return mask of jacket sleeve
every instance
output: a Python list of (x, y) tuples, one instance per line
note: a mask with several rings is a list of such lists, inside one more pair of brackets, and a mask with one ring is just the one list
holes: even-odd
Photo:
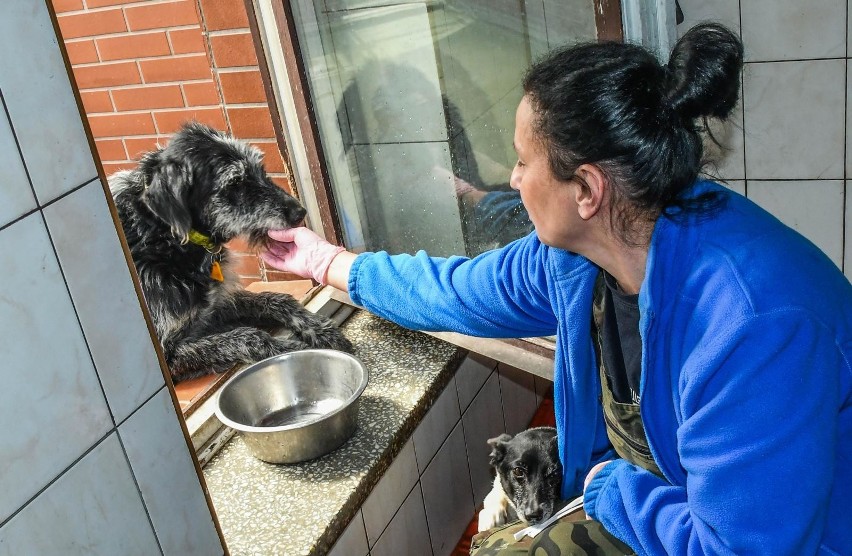
[(434, 258), (421, 251), (414, 255), (389, 255), (385, 252), (360, 254), (351, 268), (348, 286), (353, 301), (380, 316), (412, 329), (435, 331), (453, 331), (481, 337), (517, 337), (551, 335), (555, 333), (557, 323), (548, 297), (547, 284), (548, 247), (544, 246), (532, 234), (501, 249), (487, 252), (473, 259), (461, 257)]
[(676, 410), (681, 413), (676, 440), (679, 460), (686, 477), (684, 486), (673, 485), (643, 469), (621, 460), (606, 467), (590, 484), (586, 494), (586, 512), (640, 554), (754, 554), (795, 555), (816, 553), (825, 526), (834, 471), (840, 384), (838, 370), (846, 366), (832, 333), (814, 316), (797, 310), (781, 310), (732, 325), (728, 334), (705, 336), (702, 348), (687, 357), (681, 373)]

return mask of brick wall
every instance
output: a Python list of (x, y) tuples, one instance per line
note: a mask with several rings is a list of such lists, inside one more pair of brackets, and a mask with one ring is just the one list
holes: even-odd
[[(243, 0), (51, 0), (57, 13), (60, 28), (98, 151), (106, 174), (134, 166), (139, 155), (164, 143), (183, 121), (194, 119), (247, 140), (264, 151), (267, 171), (278, 185), (292, 193), (284, 160), (276, 142), (268, 103), (262, 83)], [(286, 279), (282, 273), (265, 270), (262, 262), (238, 240), (229, 245), (236, 256), (237, 268), (243, 282)]]

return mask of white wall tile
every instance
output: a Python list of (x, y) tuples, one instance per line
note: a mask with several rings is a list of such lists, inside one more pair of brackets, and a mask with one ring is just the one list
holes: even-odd
[(5, 525), (0, 531), (0, 556), (39, 555), (88, 556), (153, 556), (161, 553), (120, 444), (115, 434), (111, 434)]
[(846, 276), (852, 280), (852, 192), (848, 180), (845, 184), (846, 193), (845, 198), (845, 247), (844, 264), (843, 268)]
[(203, 493), (195, 467), (168, 390), (164, 388), (119, 426), (118, 430), (165, 556), (181, 556), (189, 554), (215, 555), (223, 553), (221, 543)]
[(17, 147), (11, 126), (4, 112), (0, 111), (0, 185), (0, 226), (6, 225), (13, 220), (36, 208), (36, 201)]
[(820, 61), (764, 63), (748, 64), (744, 72), (744, 90), (746, 169), (748, 179), (841, 179), (843, 175), (844, 137), (845, 60), (822, 60)]
[(367, 556), (369, 552), (362, 512), (359, 510), (355, 516), (338, 539), (330, 551), (328, 556)]
[(362, 511), (369, 545), (373, 546), (418, 480), (418, 472), (415, 459), (413, 442), (409, 440), (387, 470), (362, 506)]
[(804, 2), (800, 0), (750, 0), (741, 2), (742, 34), (746, 46), (746, 61), (782, 60), (843, 57), (846, 51), (846, 23), (844, 19), (846, 8), (846, 0), (822, 0), (815, 2)]
[(834, 261), (841, 268), (843, 249), (842, 240), (843, 234), (844, 200), (843, 181), (786, 181), (782, 182), (762, 181), (748, 181), (748, 197), (770, 212), (786, 224), (799, 232), (814, 243)]
[(460, 421), (460, 414), (455, 379), (452, 379), (439, 396), (416, 429), (413, 436), (413, 440), (418, 469), (421, 474), (434, 456), (453, 428)]
[(164, 378), (140, 306), (109, 210), (100, 181), (96, 180), (45, 208), (44, 214), (110, 407), (117, 422), (121, 422), (164, 384)]
[(446, 441), (422, 475), (421, 481), (432, 549), (435, 556), (444, 556), (451, 553), (474, 514), (475, 508), (473, 500), (465, 447), (464, 435), (461, 426), (456, 426)]
[(36, 212), (0, 231), (0, 296), (0, 351), (3, 361), (0, 377), (0, 423), (7, 424), (0, 438), (0, 451), (3, 455), (0, 467), (0, 521), (5, 519), (109, 431), (113, 424), (98, 380), (40, 213)]
[(38, 200), (43, 204), (97, 176), (97, 172), (55, 34), (44, 2), (8, 2), (4, 4), (0, 26), (0, 84)]
[(721, 184), (728, 188), (742, 195), (746, 195), (746, 182), (743, 180), (731, 180)]
[(492, 374), (462, 417), (465, 440), (468, 452), (468, 458), (475, 503), (480, 504), (491, 488), (492, 478), (490, 470), (489, 459), (490, 448), (487, 443), (488, 439), (498, 436), (505, 432), (505, 427), (502, 409), (498, 375)]
[(534, 375), (507, 365), (499, 364), (498, 371), (505, 424), (507, 433), (514, 435), (526, 429), (537, 408)]
[(464, 412), (473, 400), (480, 389), (497, 366), (496, 362), (483, 356), (471, 352), (465, 359), (459, 367), (455, 375), (456, 384), (458, 392), (459, 404), (461, 411)]
[(432, 556), (432, 552), (430, 542), (426, 517), (420, 484), (417, 483), (395, 515), (389, 525), (370, 552), (371, 556)]
[(680, 4), (684, 17), (684, 22), (676, 27), (680, 37), (689, 29), (699, 22), (714, 21), (723, 24), (738, 33), (740, 29), (740, 0), (715, 0), (711, 2), (704, 0), (680, 0)]

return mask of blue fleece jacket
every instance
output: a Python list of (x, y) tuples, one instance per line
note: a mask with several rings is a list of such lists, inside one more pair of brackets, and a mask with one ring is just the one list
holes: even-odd
[[(586, 512), (640, 554), (852, 554), (852, 287), (835, 265), (808, 241), (745, 198), (711, 182), (697, 182), (695, 192), (712, 189), (729, 198), (723, 208), (711, 214), (660, 218), (655, 226), (639, 298), (642, 346), (641, 412), (651, 451), (665, 479), (620, 459), (605, 467), (585, 491)], [(554, 375), (555, 408), (564, 473), (563, 497), (580, 492), (586, 472), (597, 462), (616, 457), (608, 442), (598, 397), (600, 389), (590, 330), (592, 288), (598, 269), (584, 257), (541, 244), (534, 234), (473, 259), (369, 253), (357, 257), (348, 280), (353, 301), (384, 317), (416, 330), (450, 330), (487, 337), (558, 336)]]

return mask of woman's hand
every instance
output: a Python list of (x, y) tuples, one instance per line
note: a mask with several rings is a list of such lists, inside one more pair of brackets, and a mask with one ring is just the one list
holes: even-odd
[(328, 242), (309, 229), (302, 227), (283, 230), (270, 230), (267, 235), (273, 240), (260, 255), (266, 264), (276, 269), (296, 274), (303, 277), (310, 278), (321, 284), (327, 284), (328, 272), (330, 265), (337, 255), (345, 251), (344, 247), (334, 245)]
[(613, 460), (606, 460), (595, 465), (588, 473), (584, 481), (583, 491), (584, 493), (589, 484), (597, 474), (600, 471), (608, 464), (613, 462)]

